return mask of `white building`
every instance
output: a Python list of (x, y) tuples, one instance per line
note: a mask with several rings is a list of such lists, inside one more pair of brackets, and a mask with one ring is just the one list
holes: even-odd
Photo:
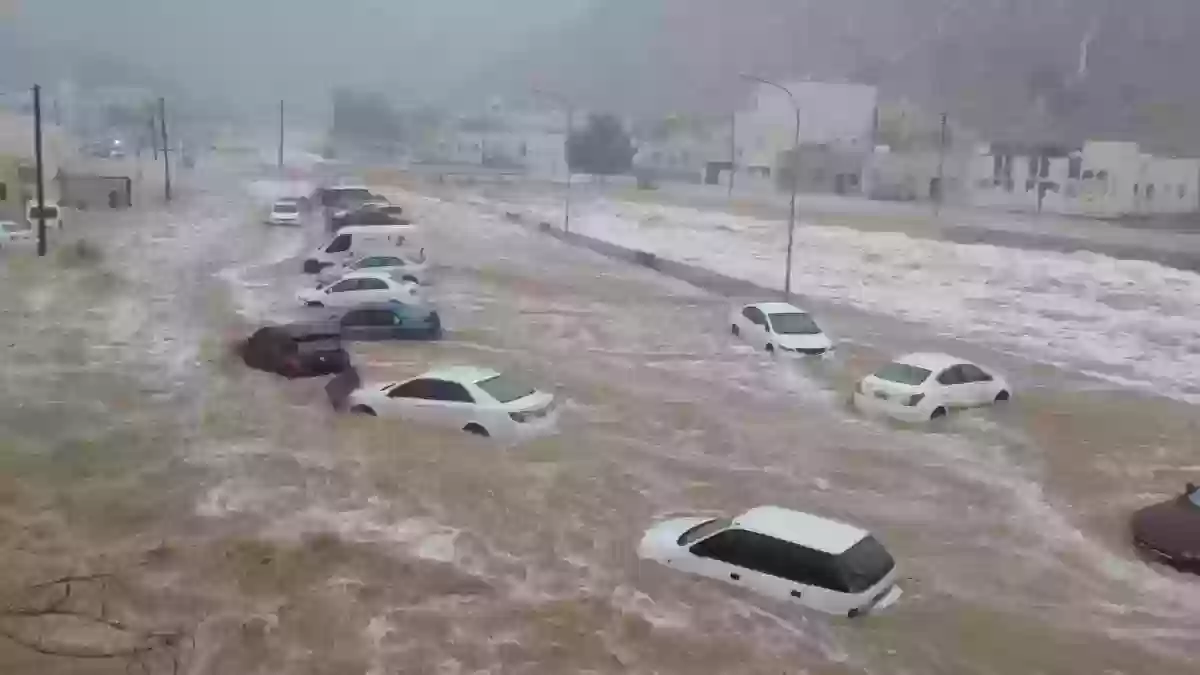
[(1200, 211), (1200, 160), (1159, 157), (1142, 152), (1138, 144), (1131, 142), (1089, 142), (1081, 148), (1070, 149), (991, 147), (982, 150), (971, 162), (971, 202), (978, 206), (1024, 211), (1037, 211), (1107, 218), (1179, 214)]
[[(782, 83), (791, 93), (800, 111), (800, 143), (812, 146), (824, 145), (839, 152), (869, 154), (873, 149), (878, 100), (877, 87), (861, 84), (800, 81)], [(793, 147), (796, 128), (795, 108), (785, 93), (772, 86), (760, 84), (755, 90), (750, 107), (735, 114), (736, 138), (735, 149), (739, 180), (758, 178), (769, 181), (773, 173), (777, 172), (780, 155)]]

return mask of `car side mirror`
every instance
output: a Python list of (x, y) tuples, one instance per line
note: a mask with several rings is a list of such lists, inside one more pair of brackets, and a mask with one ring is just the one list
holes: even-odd
[(1189, 496), (1196, 492), (1198, 488), (1194, 483), (1188, 482), (1186, 485), (1186, 490), (1185, 494)]

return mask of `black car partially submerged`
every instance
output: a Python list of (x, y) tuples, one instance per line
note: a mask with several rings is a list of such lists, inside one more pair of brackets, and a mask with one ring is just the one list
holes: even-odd
[(1200, 488), (1189, 482), (1183, 494), (1169, 501), (1153, 505), (1135, 512), (1131, 520), (1131, 527), (1134, 544), (1145, 557), (1152, 561), (1162, 563), (1184, 572), (1200, 574)]
[(292, 378), (322, 376), (341, 372), (350, 366), (349, 356), (343, 348), (338, 325), (326, 323), (297, 323), (284, 326), (269, 326), (258, 330), (240, 346), (241, 356), (248, 367)]

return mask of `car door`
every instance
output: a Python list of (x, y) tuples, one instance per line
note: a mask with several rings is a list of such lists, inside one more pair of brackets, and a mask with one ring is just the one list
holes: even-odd
[(425, 378), (419, 378), (399, 385), (390, 390), (387, 395), (387, 408), (390, 414), (397, 417), (423, 423), (436, 423), (440, 421), (438, 406), (438, 402), (434, 400), (435, 384), (437, 380)]
[(690, 555), (679, 556), (671, 562), (672, 566), (682, 571), (741, 586), (747, 586), (745, 576), (749, 571), (737, 563), (747, 555), (742, 549), (747, 532), (736, 528), (731, 528), (717, 533), (692, 545), (688, 550)]
[(375, 339), (371, 330), (371, 312), (368, 310), (351, 310), (341, 317), (340, 324), (341, 332), (344, 339), (351, 340), (366, 340)]
[(974, 384), (966, 381), (961, 365), (954, 365), (939, 373), (936, 380), (941, 389), (942, 398), (946, 405), (959, 408), (973, 406), (975, 401)]
[(970, 383), (972, 400), (972, 405), (980, 406), (989, 404), (993, 402), (997, 393), (993, 376), (974, 364), (961, 364), (960, 368), (963, 374), (964, 380)]
[(762, 311), (755, 307), (748, 307), (743, 310), (744, 327), (743, 332), (746, 340), (757, 347), (764, 346), (769, 342), (769, 338), (766, 326), (766, 318)]
[(326, 294), (326, 306), (341, 307), (350, 306), (358, 303), (355, 299), (357, 295), (360, 279), (344, 279), (331, 286)]
[(392, 299), (391, 289), (389, 285), (385, 280), (371, 277), (360, 278), (356, 293), (356, 301), (360, 303), (381, 303), (386, 302)]
[(463, 385), (456, 382), (441, 380), (433, 380), (433, 397), (434, 404), (432, 413), (440, 423), (460, 429), (472, 422), (481, 422), (477, 418), (477, 404), (474, 399)]

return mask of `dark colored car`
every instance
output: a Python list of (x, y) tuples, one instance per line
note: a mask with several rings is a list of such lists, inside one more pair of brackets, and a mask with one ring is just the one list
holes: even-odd
[(371, 303), (340, 310), (329, 316), (329, 321), (337, 325), (342, 339), (356, 341), (395, 340), (437, 340), (443, 337), (443, 329), (438, 311), (428, 307), (391, 303)]
[(248, 367), (277, 374), (290, 378), (311, 377), (338, 373), (350, 366), (349, 356), (343, 348), (337, 324), (325, 323), (304, 323), (285, 326), (272, 326), (259, 329), (240, 346), (241, 356)]
[(331, 215), (329, 219), (329, 230), (335, 232), (346, 226), (357, 225), (375, 225), (412, 224), (408, 220), (395, 216), (374, 208), (360, 208), (342, 213)]
[(1134, 543), (1142, 554), (1153, 561), (1162, 563), (1184, 572), (1200, 574), (1200, 488), (1189, 482), (1183, 494), (1172, 500), (1147, 507), (1136, 512), (1131, 519), (1131, 528)]

